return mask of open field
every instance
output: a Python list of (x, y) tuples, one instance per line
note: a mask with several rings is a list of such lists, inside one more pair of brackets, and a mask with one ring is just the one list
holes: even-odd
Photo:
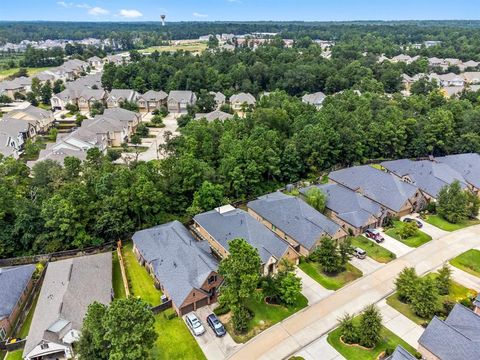
[(145, 49), (139, 50), (143, 53), (151, 53), (155, 51), (164, 52), (173, 52), (182, 50), (189, 52), (201, 52), (207, 49), (207, 42), (183, 42), (176, 45), (174, 44), (163, 46), (155, 46), (149, 47)]
[[(0, 70), (0, 81), (3, 80), (9, 76), (10, 76), (19, 70), (19, 68), (11, 68), (13, 69)], [(36, 74), (45, 70), (49, 69), (51, 67), (44, 67), (42, 68), (27, 68), (29, 77), (30, 76), (32, 76)]]

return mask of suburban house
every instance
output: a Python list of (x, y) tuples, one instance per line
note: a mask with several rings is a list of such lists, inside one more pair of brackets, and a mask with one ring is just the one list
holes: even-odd
[(397, 345), (397, 346), (392, 354), (384, 360), (417, 360), (417, 358), (411, 354), (404, 348), (400, 345)]
[(480, 155), (476, 153), (466, 153), (464, 154), (449, 155), (442, 157), (438, 157), (433, 160), (440, 163), (446, 164), (456, 171), (461, 174), (466, 181), (470, 186), (473, 192), (480, 196)]
[(103, 116), (116, 119), (122, 122), (127, 124), (128, 130), (129, 135), (133, 134), (136, 130), (137, 127), (141, 121), (141, 116), (139, 113), (125, 109), (119, 108), (113, 108), (109, 109), (105, 109)]
[(23, 148), (23, 137), (20, 135), (13, 137), (10, 134), (0, 131), (0, 154), (6, 157), (10, 156), (16, 159), (18, 159)]
[(461, 71), (463, 71), (467, 69), (473, 69), (478, 68), (478, 66), (480, 63), (472, 60), (468, 60), (470, 61), (463, 62), (462, 64), (458, 65)]
[(8, 134), (13, 138), (20, 138), (24, 141), (28, 139), (35, 139), (37, 134), (36, 129), (30, 122), (22, 120), (15, 118), (5, 117), (0, 119), (0, 132)]
[(461, 174), (446, 164), (436, 162), (427, 160), (415, 161), (408, 159), (397, 160), (382, 162), (381, 164), (388, 172), (397, 176), (402, 180), (419, 188), (424, 196), (428, 201), (437, 199), (440, 191), (443, 187), (452, 183), (456, 180), (460, 182), (462, 188), (466, 189), (468, 185)]
[(82, 123), (81, 129), (85, 129), (89, 131), (98, 135), (105, 135), (107, 139), (107, 146), (116, 147), (120, 147), (124, 142), (128, 142), (129, 135), (128, 130), (128, 124), (125, 123), (115, 118), (102, 115), (98, 115), (91, 119), (85, 119)]
[(419, 345), (418, 350), (424, 359), (429, 360), (455, 360), (478, 359), (480, 352), (480, 316), (469, 309), (460, 304), (456, 304), (446, 319), (442, 320), (435, 316), (430, 322), (418, 341)]
[(103, 104), (105, 103), (107, 95), (106, 91), (102, 89), (84, 89), (79, 95), (77, 99), (77, 105), (80, 111), (90, 111), (94, 103), (99, 102)]
[(197, 99), (195, 94), (191, 91), (178, 91), (170, 91), (167, 102), (168, 111), (172, 113), (179, 114), (187, 113), (188, 107), (195, 104)]
[(326, 95), (322, 92), (321, 91), (314, 93), (310, 94), (306, 94), (302, 96), (302, 102), (315, 106), (317, 109), (321, 108), (322, 104), (326, 97)]
[(28, 77), (19, 77), (12, 80), (8, 80), (6, 81), (0, 82), (0, 93), (5, 95), (14, 100), (16, 92), (17, 93), (24, 95), (31, 90), (31, 86), (32, 78)]
[(59, 146), (55, 149), (51, 149), (47, 144), (47, 148), (40, 151), (39, 157), (37, 161), (27, 161), (27, 166), (31, 168), (39, 161), (51, 160), (57, 162), (63, 166), (65, 158), (70, 157), (74, 157), (79, 159), (82, 161), (86, 160), (87, 154), (87, 150), (73, 150), (67, 147), (63, 147)]
[(113, 108), (120, 107), (123, 102), (131, 102), (136, 103), (139, 95), (136, 91), (128, 89), (112, 89), (108, 94), (106, 100), (106, 104), (108, 108)]
[(211, 122), (218, 119), (218, 120), (222, 121), (233, 118), (233, 115), (219, 110), (215, 110), (209, 113), (198, 113), (194, 116), (196, 120), (204, 118), (209, 122)]
[(466, 83), (469, 84), (479, 84), (480, 82), (480, 72), (466, 72), (462, 74), (462, 75), (465, 80)]
[(95, 301), (103, 304), (108, 305), (112, 298), (112, 252), (67, 259), (49, 263), (46, 272), (33, 317), (23, 354), (24, 360), (53, 359), (70, 359), (74, 357), (72, 344), (79, 340), (83, 320), (89, 305)]
[(242, 93), (244, 92), (232, 95), (229, 99), (230, 104), (232, 108), (235, 112), (240, 112), (243, 110), (243, 106), (245, 105), (249, 106), (253, 106), (256, 104), (256, 100), (254, 96), (252, 94), (248, 93)]
[(219, 108), (223, 105), (224, 105), (226, 101), (226, 97), (223, 93), (219, 92), (215, 92), (211, 91), (210, 94), (214, 96), (214, 100), (217, 106), (217, 108)]
[(287, 195), (281, 192), (276, 192), (259, 197), (257, 200), (252, 201), (247, 204), (249, 214), (291, 245), (301, 255), (306, 256), (316, 249), (322, 237), (330, 237), (336, 240), (344, 238), (348, 235), (341, 227), (341, 226), (328, 218), (299, 198), (294, 196)]
[(11, 267), (0, 268), (0, 342), (6, 339), (12, 330), (19, 315), (23, 305), (28, 296), (33, 285), (33, 275), (35, 271), (35, 265), (24, 265)]
[(346, 187), (362, 195), (379, 204), (386, 209), (387, 215), (394, 217), (400, 217), (420, 210), (425, 206), (426, 201), (417, 187), (401, 180), (396, 176), (377, 169), (369, 165), (356, 166), (335, 171), (329, 174), (329, 181)]
[(102, 59), (96, 56), (94, 56), (87, 59), (87, 61), (90, 67), (95, 69), (99, 70), (103, 68), (103, 63)]
[(139, 94), (137, 98), (137, 104), (139, 107), (139, 111), (144, 112), (150, 112), (156, 109), (158, 109), (162, 106), (166, 106), (167, 102), (168, 94), (163, 91), (158, 91), (150, 90), (143, 94)]
[(400, 54), (395, 56), (390, 59), (391, 62), (403, 62), (407, 64), (409, 64), (419, 59), (421, 57), (417, 56), (414, 56), (412, 57), (408, 55), (404, 54)]
[(240, 238), (243, 239), (252, 246), (257, 249), (262, 263), (262, 272), (264, 275), (275, 273), (280, 260), (284, 259), (296, 264), (300, 255), (293, 249), (290, 244), (269, 230), (263, 225), (257, 221), (249, 214), (241, 209), (237, 209), (230, 205), (225, 205), (210, 211), (199, 214), (193, 218), (194, 224), (193, 228), (197, 236), (203, 240), (207, 240), (213, 252), (218, 258), (222, 259), (228, 256), (229, 241)]
[(67, 83), (65, 90), (57, 94), (52, 95), (51, 104), (53, 109), (64, 110), (67, 104), (74, 104), (80, 107), (79, 101), (81, 97), (83, 98), (82, 103), (82, 110), (88, 109), (89, 103), (84, 99), (91, 99), (92, 97), (98, 97), (98, 100), (104, 102), (106, 99), (107, 93), (102, 89), (101, 82), (101, 73), (94, 74), (82, 77), (72, 82)]
[(453, 74), (455, 73), (441, 74), (441, 75), (434, 73), (433, 73), (429, 75), (429, 79), (431, 80), (435, 79), (442, 87), (448, 87), (452, 86), (457, 87), (463, 87), (465, 84), (465, 80), (461, 75)]
[(138, 260), (155, 279), (155, 286), (160, 289), (172, 302), (172, 306), (180, 316), (216, 301), (218, 288), (223, 281), (221, 276), (217, 273), (218, 261), (211, 255), (209, 246), (206, 241), (197, 241), (183, 224), (177, 221), (164, 224), (136, 232), (133, 236), (134, 252)]
[(28, 105), (26, 108), (13, 110), (6, 114), (5, 117), (22, 120), (28, 122), (35, 127), (36, 133), (46, 133), (50, 128), (53, 124), (55, 120), (52, 112), (47, 110), (42, 109), (31, 105)]
[[(320, 189), (326, 196), (326, 214), (342, 227), (348, 233), (354, 235), (362, 234), (367, 228), (374, 228), (382, 225), (386, 213), (380, 204), (371, 200), (360, 193), (354, 191), (341, 185), (334, 184), (313, 185)], [(300, 193), (304, 195), (311, 187), (300, 189)]]

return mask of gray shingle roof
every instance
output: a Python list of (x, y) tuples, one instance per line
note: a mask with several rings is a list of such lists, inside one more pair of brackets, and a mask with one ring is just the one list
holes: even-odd
[(478, 359), (480, 352), (480, 316), (460, 304), (457, 303), (445, 321), (443, 321), (436, 317), (433, 318), (419, 340), (419, 344), (439, 358), (443, 360), (455, 360)]
[(177, 307), (181, 306), (192, 290), (196, 288), (199, 289), (206, 280), (212, 271), (217, 271), (218, 263), (209, 252), (208, 243), (205, 241), (200, 242), (195, 240), (188, 230), (179, 221), (174, 221), (169, 223), (136, 232), (132, 238), (135, 245), (146, 261), (152, 264), (155, 275), (166, 290)]
[(3, 132), (8, 134), (12, 137), (16, 137), (21, 133), (28, 133), (30, 126), (28, 122), (18, 119), (14, 118), (10, 118), (7, 116), (2, 119), (0, 119), (0, 132)]
[(327, 235), (334, 236), (341, 227), (336, 223), (331, 220), (297, 197), (284, 194), (280, 192), (277, 192), (262, 196), (255, 200), (248, 203), (247, 206), (268, 221), (291, 237), (304, 247), (309, 250), (314, 246), (321, 237)]
[(195, 216), (194, 220), (201, 226), (219, 243), (228, 251), (228, 241), (239, 238), (243, 239), (258, 250), (262, 262), (266, 263), (272, 255), (278, 259), (282, 256), (289, 247), (289, 244), (262, 225), (246, 212), (240, 209), (235, 209), (221, 213), (215, 209)]
[(232, 103), (239, 103), (241, 104), (246, 103), (249, 105), (253, 105), (256, 103), (256, 99), (255, 98), (252, 94), (248, 93), (242, 93), (235, 94), (230, 97), (229, 102)]
[(439, 157), (434, 160), (448, 165), (455, 170), (462, 174), (465, 179), (471, 184), (477, 188), (480, 188), (480, 155), (476, 153), (468, 153), (464, 154), (450, 155), (442, 157)]
[(138, 96), (148, 101), (158, 101), (166, 99), (168, 96), (168, 94), (163, 91), (157, 91), (150, 90), (145, 93), (145, 94)]
[(415, 195), (417, 188), (414, 186), (404, 182), (394, 175), (382, 171), (374, 168), (368, 165), (357, 166), (335, 171), (329, 174), (330, 179), (354, 191), (359, 191), (367, 197), (388, 208), (398, 213), (409, 199)]
[(233, 118), (233, 115), (219, 110), (215, 110), (209, 113), (198, 113), (195, 115), (195, 119), (199, 119), (204, 118), (209, 122), (213, 121), (217, 119), (222, 121), (225, 120)]
[(310, 94), (306, 94), (302, 97), (302, 101), (305, 103), (313, 105), (318, 106), (322, 104), (326, 97), (326, 95), (322, 92), (318, 92)]
[(400, 345), (398, 345), (395, 350), (391, 356), (386, 359), (389, 360), (415, 360), (418, 359), (411, 354), (405, 349)]
[(399, 160), (382, 162), (381, 165), (393, 173), (402, 178), (406, 176), (411, 180), (413, 185), (414, 185), (431, 196), (437, 198), (440, 191), (443, 187), (457, 180), (458, 180), (463, 188), (467, 188), (467, 183), (461, 174), (446, 164), (434, 162), (429, 160), (415, 161), (407, 159), (403, 159)]
[(172, 100), (176, 102), (184, 102), (189, 103), (193, 101), (194, 95), (192, 91), (187, 91), (173, 90), (169, 92), (168, 99), (170, 101)]
[(9, 317), (24, 291), (32, 276), (35, 270), (35, 265), (24, 265), (14, 267), (0, 268), (0, 320), (6, 317)]
[[(354, 227), (362, 227), (368, 224), (371, 216), (378, 218), (380, 218), (382, 214), (382, 209), (379, 204), (358, 193), (338, 184), (325, 184), (321, 185), (314, 185), (325, 193), (327, 201), (326, 207), (336, 213), (338, 217)], [(312, 187), (308, 187), (300, 190), (303, 195)]]

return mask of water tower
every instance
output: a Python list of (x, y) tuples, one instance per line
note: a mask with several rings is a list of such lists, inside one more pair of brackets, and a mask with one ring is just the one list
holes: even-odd
[(161, 15), (161, 18), (162, 26), (165, 26), (165, 21), (166, 15)]

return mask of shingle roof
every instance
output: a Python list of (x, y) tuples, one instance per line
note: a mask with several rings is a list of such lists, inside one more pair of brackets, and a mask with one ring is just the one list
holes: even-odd
[(330, 173), (328, 178), (354, 191), (358, 191), (367, 197), (388, 208), (396, 212), (400, 211), (407, 201), (416, 194), (417, 188), (414, 186), (404, 182), (394, 175), (382, 171), (374, 168), (368, 165), (347, 168)]
[(235, 94), (230, 97), (229, 102), (232, 103), (239, 103), (241, 104), (246, 103), (249, 105), (253, 105), (256, 103), (256, 99), (255, 98), (252, 94), (248, 93), (242, 93)]
[(17, 304), (31, 278), (35, 270), (35, 265), (24, 265), (14, 267), (0, 268), (0, 320), (6, 317), (9, 317)]
[(434, 317), (422, 335), (419, 339), (419, 344), (439, 358), (443, 360), (454, 360), (477, 359), (480, 353), (480, 316), (460, 304), (457, 303), (445, 321), (443, 321), (436, 317)]
[(400, 345), (398, 345), (392, 355), (385, 360), (415, 360), (418, 359), (411, 354), (405, 349)]
[(233, 118), (233, 115), (219, 110), (215, 110), (209, 113), (198, 113), (195, 115), (195, 119), (199, 119), (204, 118), (209, 122), (213, 121), (217, 119), (222, 121), (225, 120)]
[(255, 200), (248, 203), (248, 207), (291, 237), (304, 247), (309, 250), (313, 247), (322, 236), (334, 236), (341, 227), (336, 223), (331, 220), (297, 197), (284, 194), (280, 192), (277, 192), (262, 196)]
[(103, 115), (107, 117), (114, 118), (123, 121), (129, 121), (129, 122), (138, 120), (140, 116), (140, 114), (136, 112), (121, 108), (107, 108), (109, 109), (105, 109)]
[(318, 106), (322, 104), (326, 97), (326, 96), (322, 91), (310, 94), (306, 94), (302, 97), (302, 101), (305, 103), (313, 105)]
[(220, 213), (217, 209), (206, 212), (195, 216), (194, 220), (201, 226), (219, 243), (227, 250), (229, 249), (228, 241), (239, 238), (243, 239), (258, 250), (261, 259), (263, 263), (267, 262), (272, 255), (278, 259), (282, 256), (289, 247), (289, 244), (262, 225), (246, 212), (240, 209), (233, 208), (232, 210)]
[[(341, 185), (335, 184), (325, 184), (321, 185), (314, 185), (325, 193), (327, 200), (326, 207), (336, 213), (338, 217), (354, 227), (363, 227), (369, 223), (369, 219), (373, 216), (377, 218), (381, 217), (382, 213), (382, 209), (380, 205), (364, 196)], [(303, 195), (312, 187), (308, 187), (300, 190)]]
[(132, 238), (135, 245), (146, 261), (152, 264), (155, 275), (164, 287), (177, 307), (181, 306), (187, 297), (193, 289), (200, 288), (212, 271), (217, 271), (218, 263), (208, 251), (208, 243), (205, 241), (200, 242), (195, 240), (188, 230), (179, 221), (174, 221), (169, 223), (136, 232)]
[(191, 102), (193, 98), (194, 95), (192, 91), (186, 91), (172, 90), (174, 91), (170, 91), (168, 97), (168, 101), (173, 100), (177, 102)]
[(142, 98), (148, 101), (158, 101), (166, 99), (168, 96), (168, 94), (163, 91), (156, 91), (150, 90), (145, 93), (145, 94), (139, 96)]
[(434, 160), (448, 165), (452, 168), (461, 173), (466, 180), (476, 188), (480, 188), (480, 155), (476, 153), (468, 153), (464, 154), (450, 155), (442, 157), (439, 157)]
[(108, 98), (114, 100), (125, 99), (123, 100), (130, 101), (135, 101), (139, 94), (135, 91), (130, 89), (112, 89), (109, 93)]
[(28, 122), (19, 119), (13, 118), (5, 117), (2, 119), (0, 119), (0, 132), (3, 132), (8, 134), (12, 137), (16, 138), (20, 133), (28, 133), (30, 126)]

